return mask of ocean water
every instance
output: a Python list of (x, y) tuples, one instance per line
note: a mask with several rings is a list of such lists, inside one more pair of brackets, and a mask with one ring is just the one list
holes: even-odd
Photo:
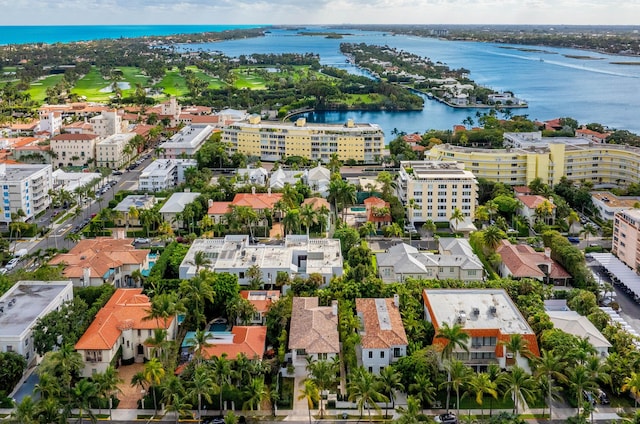
[(132, 38), (153, 35), (158, 36), (210, 32), (221, 32), (227, 30), (263, 27), (259, 25), (103, 25), (79, 26), (0, 26), (0, 45), (35, 43), (61, 43), (102, 39)]
[[(561, 117), (573, 117), (583, 124), (597, 122), (610, 127), (640, 133), (640, 66), (615, 64), (611, 62), (633, 62), (639, 59), (597, 53), (580, 50), (537, 46), (521, 46), (486, 43), (453, 41), (352, 30), (340, 30), (341, 33), (348, 32), (342, 39), (329, 39), (319, 36), (299, 36), (296, 31), (274, 29), (264, 37), (182, 46), (187, 50), (215, 50), (234, 57), (252, 52), (262, 53), (307, 52), (319, 53), (323, 64), (340, 67), (355, 73), (363, 73), (356, 67), (347, 63), (338, 48), (342, 42), (387, 45), (444, 63), (453, 68), (464, 68), (470, 71), (470, 77), (477, 83), (498, 90), (508, 90), (529, 103), (528, 109), (512, 109), (513, 114), (526, 115), (531, 119), (546, 120)], [(343, 123), (348, 119), (380, 124), (388, 138), (394, 128), (408, 133), (425, 131), (429, 129), (451, 129), (453, 125), (460, 124), (468, 115), (477, 121), (475, 109), (453, 109), (434, 100), (425, 100), (424, 110), (415, 112), (361, 111), (308, 113), (308, 120), (318, 122)], [(309, 31), (332, 31), (326, 28), (310, 28)]]

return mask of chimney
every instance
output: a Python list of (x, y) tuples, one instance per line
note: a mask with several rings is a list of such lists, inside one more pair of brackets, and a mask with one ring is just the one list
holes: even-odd
[(256, 189), (257, 188), (253, 187), (251, 189), (252, 194), (255, 195), (256, 193)]
[(394, 304), (396, 308), (399, 308), (400, 302), (399, 296), (398, 294), (394, 294), (393, 298), (394, 300)]
[(551, 248), (549, 247), (545, 247), (544, 252), (546, 258), (549, 259), (551, 258)]
[(337, 300), (333, 300), (332, 303), (332, 314), (335, 316), (339, 315), (338, 314), (338, 302)]
[(208, 199), (208, 206), (209, 208), (213, 206), (213, 201), (212, 199)]
[(270, 186), (267, 190), (268, 196), (271, 196), (271, 188)]

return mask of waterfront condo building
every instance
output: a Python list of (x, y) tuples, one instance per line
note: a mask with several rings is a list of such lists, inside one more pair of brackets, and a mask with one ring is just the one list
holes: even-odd
[(212, 126), (199, 124), (196, 124), (185, 127), (173, 136), (166, 142), (159, 145), (162, 158), (167, 159), (176, 159), (180, 158), (184, 159), (191, 158), (195, 158), (195, 154), (211, 135), (214, 129)]
[(25, 214), (24, 221), (28, 220), (44, 210), (49, 206), (50, 202), (49, 192), (52, 188), (52, 166), (47, 164), (18, 164), (14, 165), (0, 164), (0, 184), (2, 187), (2, 205), (3, 209), (0, 222), (11, 223), (11, 214), (17, 212), (20, 208)]
[[(637, 170), (640, 169), (640, 148), (622, 145), (595, 143), (588, 140), (576, 138), (555, 139), (543, 137), (540, 142), (533, 142), (523, 147), (509, 147), (505, 149), (489, 149), (455, 146), (444, 144), (435, 146), (424, 156), (431, 160), (454, 161), (461, 162), (478, 178), (482, 178), (514, 186), (528, 185), (534, 178), (539, 178), (546, 184), (555, 185), (564, 177), (573, 182), (591, 181), (596, 188), (603, 188), (623, 186), (640, 181)], [(524, 146), (522, 136), (519, 143)]]
[(637, 272), (640, 266), (640, 250), (639, 246), (640, 240), (640, 210), (636, 209), (631, 209), (615, 213), (612, 249), (612, 253), (617, 256), (620, 260), (632, 269)]
[(306, 119), (301, 118), (295, 122), (282, 122), (276, 121), (262, 122), (260, 117), (254, 115), (245, 121), (237, 122), (225, 127), (221, 140), (229, 145), (231, 153), (240, 152), (252, 156), (256, 156), (265, 161), (277, 161), (289, 156), (299, 156), (327, 163), (333, 154), (337, 154), (340, 160), (353, 159), (360, 162), (373, 162), (383, 155), (384, 149), (384, 133), (378, 125), (357, 123), (350, 120), (345, 125), (323, 124), (307, 124)]
[(96, 146), (96, 156), (97, 166), (113, 169), (117, 169), (123, 166), (130, 158), (125, 152), (127, 146), (136, 135), (136, 133), (119, 133), (110, 136), (100, 142)]
[(466, 218), (473, 218), (477, 201), (477, 182), (474, 174), (466, 170), (464, 164), (453, 162), (431, 161), (402, 161), (398, 175), (397, 190), (399, 199), (408, 207), (410, 223), (430, 221), (435, 222), (448, 222), (455, 208), (460, 210)]
[(453, 353), (453, 358), (460, 360), (477, 371), (484, 372), (490, 364), (498, 364), (502, 369), (517, 365), (530, 372), (529, 360), (518, 353), (508, 351), (503, 344), (509, 341), (512, 335), (518, 334), (526, 341), (528, 349), (534, 356), (540, 356), (535, 334), (505, 290), (501, 289), (424, 289), (423, 296), (425, 317), (433, 325), (436, 335), (433, 344), (442, 348), (447, 344), (446, 340), (438, 337), (439, 329), (447, 323), (451, 328), (456, 324), (460, 325), (463, 331), (469, 335), (467, 347), (468, 351), (455, 347)]
[(101, 138), (96, 134), (84, 133), (63, 133), (52, 138), (50, 142), (50, 147), (53, 158), (52, 162), (60, 168), (67, 166), (87, 166), (95, 160), (96, 156), (96, 145)]

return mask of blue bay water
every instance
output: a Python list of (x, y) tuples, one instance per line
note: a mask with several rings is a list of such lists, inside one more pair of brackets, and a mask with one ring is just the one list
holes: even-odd
[[(190, 50), (216, 50), (230, 56), (254, 53), (318, 53), (323, 64), (344, 68), (356, 73), (362, 73), (356, 67), (345, 62), (345, 57), (339, 52), (339, 45), (343, 42), (385, 45), (410, 52), (446, 64), (451, 68), (464, 68), (470, 70), (470, 77), (477, 83), (498, 90), (508, 90), (529, 103), (528, 109), (512, 109), (514, 114), (526, 115), (531, 119), (546, 120), (561, 117), (573, 117), (583, 124), (597, 122), (610, 127), (640, 133), (639, 107), (640, 95), (640, 66), (618, 65), (609, 62), (624, 61), (630, 62), (638, 59), (572, 49), (546, 47), (514, 46), (486, 43), (453, 41), (352, 30), (339, 30), (351, 34), (339, 39), (329, 39), (318, 36), (299, 36), (296, 31), (274, 29), (263, 38), (234, 40), (206, 44), (191, 44), (183, 47)], [(469, 116), (475, 119), (477, 109), (454, 109), (433, 100), (426, 100), (424, 109), (418, 112), (358, 111), (317, 113), (309, 114), (310, 121), (341, 123), (351, 118), (358, 122), (378, 123), (389, 137), (394, 128), (408, 133), (425, 131), (429, 129), (449, 129)], [(333, 31), (325, 28), (310, 28), (309, 31)], [(591, 61), (567, 56), (590, 56)], [(540, 50), (536, 51), (523, 51), (522, 49)]]
[(95, 25), (87, 26), (80, 25), (76, 26), (0, 26), (0, 45), (35, 43), (61, 43), (102, 39), (131, 38), (155, 35), (159, 36), (208, 32), (221, 32), (227, 30), (252, 28), (261, 27), (257, 25), (102, 25)]

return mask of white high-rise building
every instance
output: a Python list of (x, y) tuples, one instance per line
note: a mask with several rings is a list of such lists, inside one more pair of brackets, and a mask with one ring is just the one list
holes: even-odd
[(52, 166), (49, 164), (18, 164), (14, 165), (0, 164), (0, 185), (2, 188), (2, 214), (0, 217), (0, 222), (11, 223), (11, 214), (17, 212), (20, 208), (25, 214), (24, 220), (28, 220), (47, 208), (50, 203), (49, 190), (52, 190)]
[(149, 164), (140, 174), (138, 188), (143, 191), (154, 192), (170, 189), (181, 183), (185, 180), (184, 174), (186, 169), (193, 167), (197, 167), (197, 161), (194, 159), (157, 159)]

